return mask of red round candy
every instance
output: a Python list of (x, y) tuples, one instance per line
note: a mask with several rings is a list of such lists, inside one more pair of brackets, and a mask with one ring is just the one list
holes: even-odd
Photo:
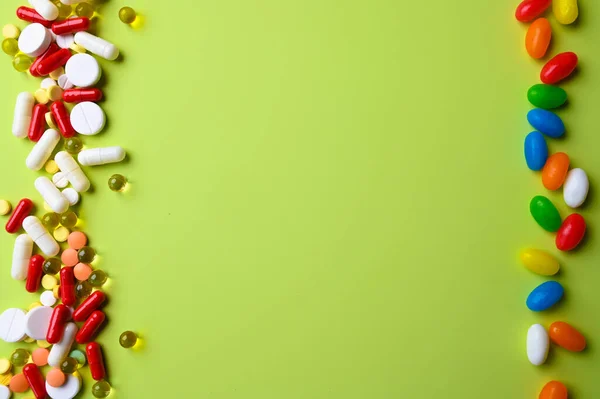
[(578, 62), (578, 58), (576, 54), (572, 52), (565, 52), (557, 55), (548, 61), (541, 70), (540, 77), (541, 81), (546, 84), (555, 84), (569, 76), (575, 69)]
[(575, 213), (568, 216), (563, 222), (557, 233), (556, 240), (556, 245), (559, 250), (564, 251), (570, 251), (577, 247), (580, 243), (585, 235), (586, 229), (586, 224), (584, 218), (579, 214)]
[(523, 0), (518, 6), (516, 10), (515, 15), (516, 19), (521, 22), (526, 22), (530, 21), (534, 19), (544, 12), (551, 4), (551, 0)]

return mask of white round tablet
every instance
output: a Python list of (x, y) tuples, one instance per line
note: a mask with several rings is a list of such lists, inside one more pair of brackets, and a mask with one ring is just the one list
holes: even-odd
[(57, 301), (52, 290), (45, 290), (40, 296), (40, 301), (42, 305), (51, 307), (55, 305)]
[(0, 399), (8, 399), (11, 397), (12, 393), (8, 387), (3, 385), (0, 385)]
[(66, 198), (71, 206), (76, 205), (79, 201), (80, 197), (78, 192), (73, 188), (70, 188), (70, 187), (63, 190), (62, 191), (63, 196)]
[(65, 73), (58, 78), (58, 85), (64, 90), (70, 89), (74, 87), (74, 86), (68, 79), (67, 75)]
[(97, 83), (101, 75), (101, 70), (99, 65), (95, 58), (88, 54), (74, 54), (67, 62), (65, 68), (65, 72), (68, 78), (75, 86), (82, 87), (88, 87)]
[(54, 79), (50, 78), (46, 78), (42, 80), (40, 86), (43, 89), (47, 89), (52, 86), (55, 85), (56, 85), (56, 81)]
[(63, 35), (57, 35), (56, 38), (56, 42), (59, 47), (68, 49), (74, 42), (74, 35), (72, 34), (65, 34)]
[(24, 28), (18, 40), (18, 46), (20, 51), (31, 57), (36, 57), (44, 53), (51, 43), (52, 37), (48, 30), (42, 25), (38, 23), (33, 23)]
[(72, 399), (78, 394), (81, 389), (81, 381), (78, 375), (71, 374), (67, 374), (67, 378), (65, 383), (59, 387), (53, 387), (46, 381), (46, 390), (48, 395), (53, 399)]
[(103, 128), (105, 124), (105, 115), (100, 106), (92, 102), (83, 102), (76, 105), (72, 110), (70, 116), (70, 122), (75, 131), (84, 135), (94, 135), (100, 132)]
[(11, 308), (4, 311), (0, 316), (0, 338), (6, 342), (14, 343), (22, 340), (25, 336), (25, 312), (21, 309), (15, 308)]
[(47, 306), (39, 306), (32, 309), (25, 315), (25, 334), (31, 338), (38, 340), (45, 340), (50, 320), (54, 308)]
[(68, 183), (69, 183), (65, 173), (61, 172), (58, 172), (54, 174), (52, 178), (52, 182), (54, 183), (57, 188), (63, 188), (67, 187)]

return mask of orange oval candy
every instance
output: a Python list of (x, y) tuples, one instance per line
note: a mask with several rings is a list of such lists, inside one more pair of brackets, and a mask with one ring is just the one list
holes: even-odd
[(551, 324), (549, 330), (549, 336), (554, 343), (570, 351), (577, 352), (584, 350), (586, 346), (586, 339), (581, 333), (569, 324), (561, 321), (558, 321)]
[(551, 41), (552, 31), (549, 21), (545, 18), (539, 18), (530, 25), (526, 35), (526, 50), (531, 57), (537, 59), (544, 57)]
[(568, 399), (568, 393), (567, 389), (564, 384), (557, 381), (549, 381), (543, 388), (539, 395), (539, 399)]
[(562, 186), (566, 178), (568, 172), (570, 161), (568, 155), (562, 152), (558, 152), (550, 156), (547, 160), (542, 170), (542, 180), (544, 187), (550, 190), (557, 190)]

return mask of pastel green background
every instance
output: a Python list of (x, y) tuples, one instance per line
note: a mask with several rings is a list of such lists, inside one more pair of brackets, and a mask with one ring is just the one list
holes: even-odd
[[(580, 73), (562, 86), (569, 92), (569, 104), (558, 113), (565, 118), (567, 138), (550, 142), (551, 151), (566, 151), (590, 175), (592, 191), (583, 212), (589, 227), (587, 243), (575, 253), (558, 255), (563, 267), (558, 279), (566, 288), (565, 300), (544, 315), (530, 313), (524, 304), (528, 292), (545, 279), (525, 271), (516, 258), (520, 247), (534, 246), (555, 252), (552, 236), (535, 225), (527, 210), (531, 196), (546, 193), (538, 175), (527, 170), (523, 157), (523, 140), (528, 131), (526, 89), (537, 81), (542, 63), (529, 59), (523, 45), (526, 27), (513, 20), (515, 1), (302, 0), (162, 1), (132, 0), (129, 4), (145, 15), (145, 27), (136, 31), (119, 22), (116, 11), (126, 3), (112, 0), (102, 7), (99, 34), (121, 47), (123, 62), (104, 62), (107, 127), (99, 136), (83, 138), (87, 146), (122, 145), (130, 154), (127, 163), (85, 169), (95, 189), (84, 196), (79, 213), (101, 259), (98, 266), (110, 273), (108, 324), (98, 339), (104, 346), (110, 380), (118, 398), (312, 399), (391, 398), (536, 398), (541, 386), (552, 378), (566, 382), (574, 399), (593, 398), (600, 394), (599, 372), (600, 302), (597, 234), (600, 218), (598, 206), (600, 67), (597, 39), (600, 29), (600, 9), (582, 0), (579, 24), (563, 28), (550, 16), (555, 35), (550, 53), (571, 50), (580, 54)], [(23, 165), (32, 143), (12, 137), (10, 129), (16, 93), (37, 88), (38, 80), (15, 73), (6, 55), (0, 65), (2, 78), (0, 155), (0, 196), (15, 204), (25, 195), (42, 204), (32, 184), (37, 175)], [(525, 351), (526, 330), (533, 323), (549, 324), (557, 319), (571, 322), (587, 336), (590, 347), (580, 355), (553, 348), (547, 365), (537, 368), (528, 363)], [(14, 236), (0, 236), (0, 257), (4, 270), (0, 283), (0, 308), (26, 307), (38, 298), (8, 276)], [(145, 349), (136, 352), (119, 348), (118, 335), (129, 328), (145, 337)], [(118, 194), (107, 190), (106, 179), (117, 171), (130, 179), (130, 191)], [(18, 0), (0, 2), (1, 21), (13, 22)], [(568, 213), (560, 192), (549, 194), (565, 217)], [(19, 345), (0, 343), (0, 355), (7, 356)], [(91, 382), (86, 368), (83, 398), (90, 398)]]

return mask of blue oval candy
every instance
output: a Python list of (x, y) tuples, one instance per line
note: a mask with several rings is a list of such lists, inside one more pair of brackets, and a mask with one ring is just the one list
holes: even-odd
[(565, 132), (565, 127), (563, 122), (559, 116), (552, 112), (544, 109), (537, 108), (529, 111), (527, 117), (528, 122), (537, 130), (550, 137), (557, 138), (562, 136)]
[(536, 312), (545, 310), (551, 307), (555, 304), (563, 297), (564, 289), (561, 284), (555, 281), (547, 281), (535, 288), (529, 295), (526, 302), (528, 308), (531, 310)]
[(527, 165), (531, 170), (538, 171), (542, 169), (545, 164), (548, 157), (548, 148), (544, 137), (539, 131), (533, 131), (527, 135), (525, 139), (524, 150), (525, 157)]

